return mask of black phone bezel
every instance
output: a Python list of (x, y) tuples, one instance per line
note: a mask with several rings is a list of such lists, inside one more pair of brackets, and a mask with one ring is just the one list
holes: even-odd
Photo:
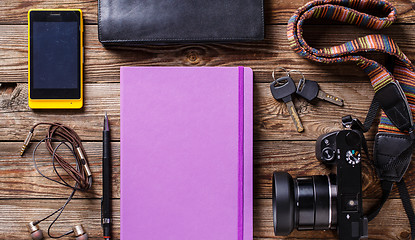
[[(45, 10), (32, 10), (29, 15), (30, 19), (29, 33), (30, 43), (30, 99), (81, 99), (81, 80), (82, 76), (81, 65), (81, 33), (82, 35), (81, 26), (81, 15), (80, 11), (72, 10), (74, 11), (63, 11), (55, 10), (57, 11)], [(77, 88), (64, 88), (66, 89), (58, 88), (59, 89), (51, 88), (34, 88), (33, 85), (34, 79), (33, 77), (36, 73), (33, 68), (33, 22), (77, 22), (78, 27), (77, 50), (76, 48), (77, 53), (78, 65), (77, 63), (78, 71)]]

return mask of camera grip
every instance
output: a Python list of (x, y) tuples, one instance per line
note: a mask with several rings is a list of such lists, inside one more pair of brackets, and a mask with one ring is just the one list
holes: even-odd
[(377, 172), (380, 179), (395, 182), (399, 182), (402, 178), (408, 168), (411, 161), (413, 148), (413, 141), (409, 135), (402, 135), (390, 133), (382, 132), (375, 135), (374, 152), (374, 164)]

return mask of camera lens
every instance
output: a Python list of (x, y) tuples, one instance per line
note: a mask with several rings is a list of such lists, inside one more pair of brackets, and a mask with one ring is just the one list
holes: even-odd
[(293, 179), (290, 174), (283, 172), (274, 172), (273, 177), (273, 210), (274, 232), (276, 236), (286, 235), (290, 234), (294, 228), (301, 230), (323, 230), (335, 228), (337, 221), (337, 210), (336, 206), (337, 196), (337, 187), (335, 183), (335, 175), (321, 175), (301, 177)]
[(273, 215), (274, 229), (275, 235), (280, 235), (284, 236), (290, 234), (294, 228), (295, 224), (295, 206), (294, 185), (293, 180), (290, 174), (283, 172), (274, 172), (273, 177), (273, 194), (272, 199), (273, 211)]

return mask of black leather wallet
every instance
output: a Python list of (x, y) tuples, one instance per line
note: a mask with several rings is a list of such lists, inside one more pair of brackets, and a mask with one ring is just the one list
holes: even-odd
[(99, 15), (98, 13), (99, 39), (103, 45), (124, 45), (147, 44), (174, 43), (194, 43), (217, 42), (243, 41), (260, 40), (264, 39), (264, 21), (263, 0), (221, 0), (217, 1), (207, 0), (99, 0)]

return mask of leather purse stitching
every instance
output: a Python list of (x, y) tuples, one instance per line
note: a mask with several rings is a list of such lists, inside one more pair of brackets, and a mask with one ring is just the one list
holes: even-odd
[(98, 36), (100, 41), (102, 42), (101, 29), (101, 24), (102, 26), (101, 21), (101, 0), (98, 0)]
[(261, 7), (262, 23), (263, 23), (262, 26), (262, 37), (265, 38), (265, 26), (264, 11), (264, 2), (265, 1), (261, 0), (262, 4)]
[(109, 42), (107, 43), (114, 42), (129, 42), (136, 43), (150, 41), (158, 41), (162, 40), (177, 41), (187, 41), (185, 40), (192, 41), (196, 41), (219, 40), (254, 40), (258, 38), (253, 38), (249, 37), (245, 38), (235, 38), (229, 37), (227, 38), (184, 38), (180, 39), (170, 38), (149, 39), (145, 39), (129, 40), (123, 40), (119, 39), (111, 40), (104, 40), (101, 42)]

